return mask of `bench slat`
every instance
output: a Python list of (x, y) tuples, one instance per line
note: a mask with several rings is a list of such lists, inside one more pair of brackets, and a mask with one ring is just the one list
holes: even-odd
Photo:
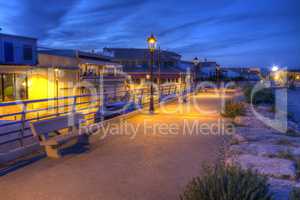
[(83, 116), (80, 114), (75, 114), (71, 116), (60, 116), (55, 118), (39, 121), (31, 123), (31, 125), (34, 131), (33, 132), (35, 136), (46, 135), (44, 136), (48, 137), (48, 134), (56, 131), (59, 130), (75, 126), (79, 126), (80, 125), (80, 121), (83, 120)]
[(79, 136), (76, 134), (67, 134), (65, 135), (61, 135), (53, 137), (51, 139), (44, 141), (43, 140), (40, 144), (43, 146), (47, 146), (62, 145), (73, 139), (77, 138)]

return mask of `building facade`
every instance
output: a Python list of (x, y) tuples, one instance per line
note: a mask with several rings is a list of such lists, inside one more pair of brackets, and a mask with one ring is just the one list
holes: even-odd
[[(130, 76), (133, 83), (133, 87), (137, 88), (140, 87), (144, 87), (149, 77), (149, 68), (151, 56), (149, 50), (149, 49), (122, 48), (104, 48), (103, 54), (112, 56), (114, 61), (122, 65), (124, 72)], [(180, 84), (184, 79), (186, 74), (186, 70), (180, 68), (181, 55), (173, 52), (156, 50), (154, 53), (154, 59), (153, 74), (155, 83), (163, 84), (167, 83), (172, 84)]]
[(125, 79), (120, 77), (123, 72), (121, 65), (112, 62), (110, 57), (99, 54), (74, 50), (56, 50), (50, 49), (37, 51), (37, 39), (19, 36), (4, 34), (0, 34), (0, 102), (5, 102), (19, 100), (52, 98), (82, 94), (90, 92), (83, 87), (96, 88), (97, 91), (100, 85), (104, 86), (104, 92), (112, 90), (116, 91), (121, 88), (124, 89), (124, 85)]
[(16, 100), (27, 99), (29, 95), (28, 86), (28, 73), (33, 67), (37, 65), (37, 39), (33, 38), (4, 34), (0, 33), (0, 101), (11, 101)]
[(74, 50), (43, 50), (39, 52), (39, 64), (40, 68), (45, 67), (49, 69), (54, 69), (54, 79), (58, 81), (58, 91), (56, 96), (68, 96), (82, 94), (91, 93), (88, 88), (92, 88), (97, 92), (99, 91), (101, 86), (103, 88), (103, 92), (114, 90), (124, 90), (124, 86), (125, 80), (123, 73), (122, 66), (116, 63), (113, 63), (109, 57), (102, 55), (98, 53), (86, 52)]
[(198, 81), (205, 80), (214, 80), (217, 78), (218, 74), (218, 70), (220, 69), (220, 65), (217, 62), (213, 61), (209, 61), (205, 59), (204, 61), (199, 61), (199, 63), (195, 66), (194, 71), (195, 75), (195, 79)]

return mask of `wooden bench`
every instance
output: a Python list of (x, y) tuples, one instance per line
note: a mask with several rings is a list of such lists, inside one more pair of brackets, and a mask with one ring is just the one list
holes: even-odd
[[(78, 142), (79, 137), (87, 137), (87, 141), (89, 136), (84, 133), (80, 133), (80, 129), (79, 131), (81, 121), (84, 119), (82, 114), (77, 113), (73, 115), (61, 116), (50, 119), (43, 120), (31, 123), (30, 125), (33, 135), (39, 139), (41, 146), (44, 146), (48, 157), (55, 158), (61, 158), (61, 149), (66, 146), (71, 144), (72, 146)], [(65, 130), (66, 133), (59, 132)]]

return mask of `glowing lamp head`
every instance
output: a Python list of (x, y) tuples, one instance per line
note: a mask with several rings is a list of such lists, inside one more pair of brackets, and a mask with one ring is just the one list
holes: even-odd
[(275, 72), (277, 72), (279, 69), (279, 67), (275, 65), (272, 67), (272, 71)]
[(155, 38), (153, 34), (151, 34), (151, 35), (147, 40), (149, 49), (152, 51), (154, 51), (156, 49), (157, 39)]
[(150, 79), (150, 75), (148, 73), (146, 76), (147, 81), (148, 80)]

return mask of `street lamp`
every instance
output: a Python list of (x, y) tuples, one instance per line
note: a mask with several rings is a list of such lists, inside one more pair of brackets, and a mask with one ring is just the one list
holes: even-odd
[(217, 66), (216, 69), (216, 80), (219, 87), (220, 87), (221, 75), (221, 70), (220, 66)]
[(198, 57), (195, 57), (193, 60), (193, 63), (196, 67), (200, 62), (199, 60)]
[(151, 36), (147, 39), (148, 45), (149, 51), (150, 49), (151, 60), (149, 69), (150, 77), (150, 100), (149, 109), (149, 113), (152, 114), (154, 113), (154, 95), (153, 78), (153, 73), (154, 57), (154, 53), (156, 48), (157, 40), (152, 33)]
[(197, 71), (198, 64), (199, 66), (200, 60), (199, 61), (198, 57), (195, 57), (193, 60), (194, 68), (192, 73), (193, 77), (193, 83), (195, 83), (197, 78), (196, 76), (198, 69)]
[(277, 72), (279, 69), (279, 67), (275, 65), (272, 66), (272, 71), (275, 72)]

